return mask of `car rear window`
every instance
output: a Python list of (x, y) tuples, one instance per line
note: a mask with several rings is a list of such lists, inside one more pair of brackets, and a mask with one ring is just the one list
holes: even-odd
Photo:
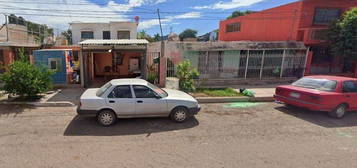
[(305, 77), (305, 78), (300, 79), (292, 84), (294, 86), (302, 87), (305, 88), (309, 88), (324, 91), (334, 91), (336, 87), (337, 83), (336, 81), (325, 79), (318, 79)]
[(101, 95), (106, 92), (106, 90), (112, 86), (110, 82), (107, 83), (97, 90), (99, 91), (96, 92), (96, 96), (101, 97), (99, 96), (103, 96)]

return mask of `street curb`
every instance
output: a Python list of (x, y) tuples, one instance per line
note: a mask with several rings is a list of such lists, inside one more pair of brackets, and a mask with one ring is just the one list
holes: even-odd
[(60, 101), (62, 102), (0, 102), (0, 104), (5, 105), (25, 105), (39, 107), (72, 107), (76, 106), (76, 105), (70, 102), (64, 101)]
[(204, 104), (207, 103), (224, 103), (241, 102), (273, 102), (274, 100), (274, 98), (272, 97), (196, 97), (195, 99), (200, 103)]
[[(275, 98), (271, 97), (196, 97), (196, 100), (200, 103), (204, 104), (213, 103), (223, 103), (242, 102), (273, 102)], [(58, 102), (0, 102), (1, 105), (26, 105), (38, 107), (72, 107), (77, 106), (71, 102), (65, 101), (60, 101)]]

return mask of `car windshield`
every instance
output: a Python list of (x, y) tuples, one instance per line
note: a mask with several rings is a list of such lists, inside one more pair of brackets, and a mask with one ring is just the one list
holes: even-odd
[(337, 82), (332, 80), (325, 79), (321, 79), (309, 78), (308, 77), (300, 79), (292, 84), (294, 86), (296, 86), (301, 87), (314, 89), (324, 91), (334, 91), (336, 87)]
[(159, 96), (163, 97), (167, 97), (168, 96), (167, 92), (160, 88), (150, 83), (148, 83), (148, 86), (158, 94), (159, 94)]
[(99, 97), (103, 95), (103, 93), (105, 93), (107, 89), (111, 87), (111, 85), (112, 87), (111, 82), (109, 82), (107, 83), (97, 90), (96, 95), (97, 96)]

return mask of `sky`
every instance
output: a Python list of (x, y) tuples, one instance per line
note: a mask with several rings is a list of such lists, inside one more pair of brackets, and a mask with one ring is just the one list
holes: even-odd
[[(8, 14), (12, 13), (21, 16), (27, 20), (42, 24), (46, 24), (55, 29), (55, 33), (63, 31), (69, 28), (69, 22), (98, 22), (121, 21), (134, 21), (135, 16), (139, 17), (138, 31), (145, 30), (148, 34), (153, 35), (160, 32), (157, 10), (159, 8), (162, 23), (163, 33), (167, 34), (171, 32), (179, 33), (188, 28), (198, 30), (198, 36), (214, 30), (219, 27), (219, 21), (223, 20), (235, 10), (239, 10), (243, 11), (248, 10), (258, 11), (297, 1), (299, 0), (205, 0), (0, 0), (0, 13), (4, 14)], [(0, 16), (0, 24), (4, 23), (4, 16)]]

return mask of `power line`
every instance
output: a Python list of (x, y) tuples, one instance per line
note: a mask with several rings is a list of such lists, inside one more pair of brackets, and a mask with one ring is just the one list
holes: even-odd
[[(50, 1), (45, 2), (31, 1), (6, 1), (0, 0), (0, 3), (9, 3), (32, 4), (51, 4), (66, 5), (65, 3), (53, 2), (48, 2)], [(69, 5), (101, 5), (114, 6), (118, 6), (127, 5), (125, 4), (110, 4), (110, 5), (107, 3), (94, 3), (83, 2), (79, 3), (72, 3)], [(252, 12), (255, 13), (267, 14), (272, 13), (292, 13), (295, 11), (287, 10), (281, 10), (279, 11), (262, 11)], [(160, 13), (175, 14), (185, 13), (189, 13), (193, 11), (160, 11)], [(233, 14), (231, 13), (235, 11), (230, 11), (232, 12), (201, 12), (199, 13), (212, 14)], [(146, 11), (150, 11), (150, 13), (152, 13), (156, 14), (156, 11), (151, 9), (139, 7), (133, 7), (131, 8), (141, 9)], [(79, 11), (77, 10), (68, 10), (71, 11)], [(103, 11), (97, 11), (100, 12), (105, 12)], [(123, 11), (126, 12), (128, 11)], [(118, 9), (117, 11), (119, 11)]]
[[(0, 9), (20, 10), (39, 11), (49, 11), (54, 12), (52, 11), (61, 12), (65, 12), (84, 13), (92, 12), (111, 13), (113, 14), (118, 13), (126, 13), (127, 15), (128, 11), (126, 10), (115, 10), (111, 11), (99, 10), (72, 10), (54, 9), (50, 9), (32, 8), (14, 7), (12, 6), (4, 5), (2, 5), (6, 7), (1, 7)], [(295, 13), (292, 11), (278, 11), (274, 12), (260, 12), (256, 14), (278, 14), (291, 13)], [(188, 11), (184, 12), (183, 11), (179, 12), (180, 11), (161, 12), (160, 10), (160, 13), (169, 14), (177, 14), (192, 13), (192, 11)], [(196, 13), (205, 14), (230, 14), (233, 12), (198, 12)], [(135, 11), (135, 13), (148, 14), (156, 14), (156, 12), (139, 11)]]
[[(4, 1), (0, 0), (0, 3), (6, 3), (23, 4), (33, 4), (48, 5), (52, 5), (50, 4), (57, 5), (65, 5), (64, 3), (54, 2), (46, 2), (30, 1)], [(118, 6), (127, 5), (125, 4), (110, 4), (110, 5), (107, 3), (73, 3), (70, 5), (103, 5), (114, 6)], [(136, 6), (132, 7), (133, 8), (134, 8), (150, 11), (155, 12), (155, 10), (139, 7), (134, 7)]]
[[(242, 20), (256, 20), (275, 19), (284, 19), (301, 18), (298, 16), (276, 16), (272, 17), (247, 17)], [(165, 20), (163, 19), (168, 19), (195, 20), (226, 20), (223, 18), (206, 17), (202, 18), (179, 18), (181, 17), (176, 18), (171, 16), (167, 16), (169, 17), (165, 17), (161, 19)], [(28, 15), (32, 16), (36, 16), (49, 17), (47, 16), (56, 17), (69, 17), (66, 15), (62, 15), (48, 14), (44, 14), (26, 13), (5, 13), (5, 14)], [(122, 19), (126, 19), (128, 18), (112, 17), (111, 15), (107, 16), (106, 15), (102, 16), (90, 16), (86, 15), (82, 14), (84, 15), (72, 15), (72, 17), (87, 18), (101, 18)], [(139, 18), (142, 19), (158, 19), (154, 17), (142, 17), (144, 18)], [(305, 15), (301, 17), (305, 17), (309, 15)]]
[[(6, 13), (4, 14), (11, 15), (9, 14), (22, 15), (38, 16), (47, 17), (49, 16), (54, 17), (69, 17), (66, 15), (61, 15), (47, 14), (43, 14), (25, 13)], [(79, 15), (72, 15), (72, 17), (87, 18), (104, 18), (121, 19), (126, 19), (128, 18), (123, 18), (108, 16), (97, 16)], [(200, 20), (221, 20), (218, 18), (178, 18), (166, 17), (161, 19), (183, 19)], [(156, 19), (158, 18), (152, 17), (153, 18), (147, 17), (149, 18), (139, 18), (142, 19)]]
[[(86, 13), (91, 12), (95, 12), (110, 13), (114, 13), (112, 14), (119, 13), (127, 13), (127, 11), (121, 11), (117, 10), (113, 11), (95, 10), (68, 10), (54, 9), (50, 9), (32, 8), (14, 7), (13, 6), (3, 5), (7, 7), (1, 7), (0, 9), (4, 9), (17, 10), (21, 10), (38, 11), (48, 11), (55, 12), (53, 11), (60, 12), (77, 12), (79, 13), (84, 12)], [(153, 14), (157, 14), (154, 12), (149, 12), (139, 11), (134, 12), (136, 13)]]
[[(117, 13), (114, 11), (84, 11), (66, 10), (58, 10), (42, 9), (38, 9), (20, 8), (21, 9), (14, 8), (0, 7), (0, 9), (22, 11), (22, 12), (27, 11), (33, 11), (50, 12), (56, 12), (63, 13), (70, 12), (72, 14), (83, 14), (94, 15), (98, 15), (98, 12), (102, 12), (104, 13), (100, 15), (117, 15), (121, 13)], [(125, 15), (138, 15), (136, 13), (152, 14), (156, 14), (155, 13), (149, 12), (135, 12), (135, 13), (125, 13)]]

